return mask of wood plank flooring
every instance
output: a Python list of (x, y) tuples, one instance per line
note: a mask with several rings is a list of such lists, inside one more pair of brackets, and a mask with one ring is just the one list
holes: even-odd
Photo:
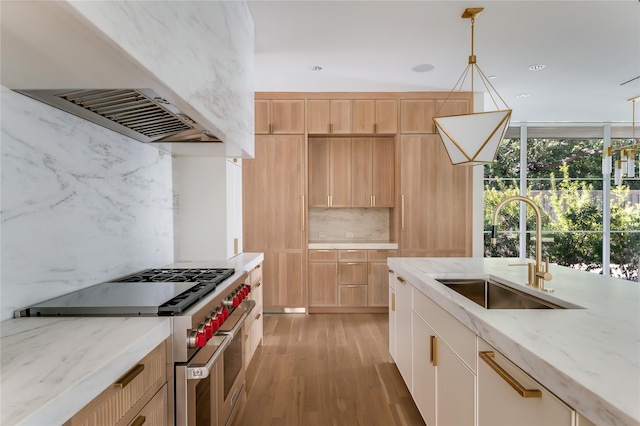
[(388, 343), (388, 315), (382, 314), (266, 314), (264, 322), (264, 346), (259, 347), (247, 371), (246, 379), (247, 397), (240, 406), (232, 426), (284, 426), (288, 425), (321, 426), (364, 426), (425, 425), (395, 365), (389, 362)]

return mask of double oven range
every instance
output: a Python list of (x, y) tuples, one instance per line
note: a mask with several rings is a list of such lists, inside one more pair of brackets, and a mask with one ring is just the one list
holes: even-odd
[(244, 391), (245, 381), (243, 363), (242, 326), (255, 305), (248, 297), (251, 290), (247, 274), (230, 268), (212, 268), (196, 269), (163, 268), (144, 270), (112, 281), (99, 284), (31, 306), (15, 313), (19, 317), (38, 316), (169, 316), (172, 322), (172, 340), (174, 407), (175, 424), (180, 426), (229, 425), (233, 419), (238, 400)]

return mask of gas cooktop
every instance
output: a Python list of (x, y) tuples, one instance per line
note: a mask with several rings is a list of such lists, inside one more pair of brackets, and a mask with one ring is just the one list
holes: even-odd
[(180, 315), (191, 306), (213, 291), (222, 282), (236, 272), (233, 268), (212, 268), (210, 269), (149, 269), (83, 289), (34, 305), (21, 312), (21, 316), (165, 316)]

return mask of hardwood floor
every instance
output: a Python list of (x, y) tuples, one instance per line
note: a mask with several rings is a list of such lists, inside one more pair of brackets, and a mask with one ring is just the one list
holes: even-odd
[(379, 426), (408, 425), (425, 425), (395, 365), (389, 362), (388, 343), (388, 316), (384, 314), (265, 314), (263, 347), (259, 347), (247, 371), (247, 398), (241, 405), (234, 421), (233, 426), (287, 425), (348, 426), (356, 425)]

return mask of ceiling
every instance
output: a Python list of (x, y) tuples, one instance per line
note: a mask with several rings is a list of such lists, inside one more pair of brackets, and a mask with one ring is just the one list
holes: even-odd
[[(468, 7), (485, 7), (475, 21), (475, 51), (478, 65), (487, 76), (496, 76), (490, 82), (512, 110), (512, 124), (519, 122), (556, 123), (561, 122), (594, 123), (608, 122), (629, 124), (632, 120), (632, 105), (626, 100), (640, 96), (640, 0), (576, 1), (394, 1), (325, 1), (247, 1), (255, 26), (255, 90), (284, 92), (371, 91), (451, 91), (465, 69), (471, 49), (471, 22), (460, 15)], [(413, 72), (412, 67), (430, 63), (436, 67), (429, 72)], [(545, 69), (532, 72), (528, 67), (544, 63)], [(637, 104), (635, 121), (640, 123), (640, 103)], [(484, 88), (476, 78), (475, 91)], [(311, 71), (312, 66), (322, 66), (322, 71)], [(485, 109), (497, 109), (492, 104)]]

